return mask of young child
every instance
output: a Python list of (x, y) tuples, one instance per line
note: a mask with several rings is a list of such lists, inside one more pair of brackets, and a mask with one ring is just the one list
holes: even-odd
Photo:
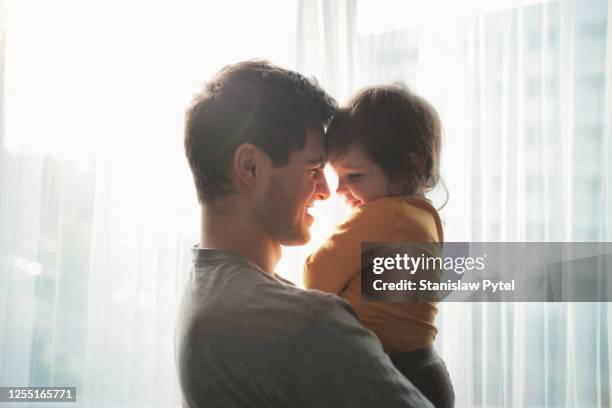
[(424, 99), (400, 85), (369, 87), (356, 94), (334, 118), (328, 128), (325, 145), (329, 161), (339, 180), (337, 191), (354, 210), (347, 221), (338, 226), (334, 234), (306, 261), (304, 273), (304, 287), (338, 294), (349, 302), (364, 325), (376, 334), (395, 365), (436, 407), (453, 407), (454, 393), (445, 364), (435, 352), (432, 345), (438, 330), (433, 322), (437, 313), (436, 302), (423, 300), (412, 302), (368, 302), (362, 300), (360, 268), (361, 242), (388, 242), (443, 243), (443, 231), (438, 212), (423, 195), (436, 185), (439, 179), (439, 159), (441, 140), (441, 124), (435, 109)]

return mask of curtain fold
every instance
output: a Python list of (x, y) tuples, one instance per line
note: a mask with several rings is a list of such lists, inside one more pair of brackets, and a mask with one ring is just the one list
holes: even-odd
[[(540, 2), (498, 2), (472, 14), (480, 6), (475, 3), (461, 4), (465, 9), (443, 16), (409, 2), (356, 3), (353, 79), (349, 95), (361, 86), (402, 80), (431, 101), (440, 113), (445, 129), (441, 173), (450, 190), (450, 201), (442, 211), (447, 241), (609, 241), (610, 233), (610, 119), (610, 84), (612, 73), (610, 62), (610, 8), (607, 1), (579, 2), (564, 0)], [(441, 304), (437, 348), (446, 360), (456, 388), (458, 406), (610, 406), (610, 311), (608, 303), (517, 303)], [(303, 1), (311, 13), (318, 6)], [(442, 201), (439, 193), (434, 191), (434, 203)], [(321, 46), (313, 40), (308, 48)], [(338, 21), (340, 17), (331, 17), (324, 21)], [(331, 90), (335, 84), (323, 82)], [(319, 28), (321, 33), (332, 28)]]
[(199, 241), (199, 212), (195, 191), (182, 146), (184, 111), (202, 83), (225, 65), (259, 56), (293, 69), (295, 64), (296, 3), (283, 0), (270, 1), (274, 14), (254, 3), (236, 1), (209, 3), (181, 1), (175, 3), (135, 1), (77, 2), (71, 1), (17, 0), (8, 4), (6, 45), (0, 54), (3, 116), (0, 150), (0, 385), (41, 386), (77, 386), (77, 400), (88, 406), (180, 406), (180, 395), (174, 361), (174, 321), (183, 283), (191, 267), (191, 247)]

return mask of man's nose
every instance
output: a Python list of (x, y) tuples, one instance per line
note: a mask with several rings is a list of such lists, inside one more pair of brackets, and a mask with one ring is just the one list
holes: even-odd
[(317, 184), (316, 189), (316, 195), (317, 199), (322, 200), (324, 200), (330, 197), (330, 192), (326, 178), (324, 174), (322, 174), (322, 176)]
[(338, 194), (341, 194), (345, 192), (346, 190), (346, 186), (345, 186), (343, 181), (340, 179), (338, 182), (338, 186), (336, 190), (337, 195)]

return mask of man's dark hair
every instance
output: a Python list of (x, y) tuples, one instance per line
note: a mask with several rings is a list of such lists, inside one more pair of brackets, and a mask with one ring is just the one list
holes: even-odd
[(274, 166), (286, 165), (291, 153), (301, 150), (305, 145), (307, 127), (327, 125), (337, 108), (335, 100), (322, 90), (314, 80), (309, 80), (299, 73), (284, 69), (262, 60), (251, 60), (223, 67), (194, 99), (186, 113), (185, 140), (186, 155), (193, 174), (199, 202), (208, 203), (232, 191), (229, 174), (231, 160), (237, 147), (244, 143), (252, 143), (269, 155)]

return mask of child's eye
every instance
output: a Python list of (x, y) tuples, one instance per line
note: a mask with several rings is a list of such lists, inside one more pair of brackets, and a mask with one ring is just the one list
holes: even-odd
[(349, 181), (355, 181), (359, 180), (362, 176), (362, 174), (348, 174), (347, 177)]

